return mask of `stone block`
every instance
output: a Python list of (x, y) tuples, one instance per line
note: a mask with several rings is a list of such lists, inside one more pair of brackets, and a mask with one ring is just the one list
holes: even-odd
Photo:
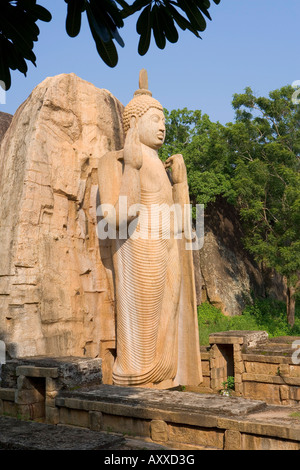
[(235, 381), (235, 387), (238, 384), (242, 384), (243, 380), (243, 378), (242, 374), (238, 373), (236, 373), (234, 377)]
[[(288, 364), (281, 364), (278, 366), (278, 370), (279, 370), (281, 375), (288, 376), (290, 375), (290, 365)], [(268, 369), (270, 368), (269, 366)]]
[(59, 381), (57, 379), (49, 377), (47, 377), (46, 380), (46, 391), (48, 392), (59, 391), (60, 387)]
[(167, 442), (168, 440), (168, 427), (167, 423), (161, 420), (152, 420), (150, 426), (151, 439), (154, 441), (159, 442)]
[(300, 443), (298, 442), (287, 441), (269, 437), (243, 434), (242, 437), (242, 450), (291, 450), (300, 450)]
[(243, 397), (256, 400), (263, 400), (269, 403), (276, 404), (280, 404), (281, 400), (280, 399), (279, 385), (273, 384), (254, 382), (244, 382), (244, 390)]
[(3, 414), (6, 415), (13, 417), (15, 417), (18, 415), (18, 411), (17, 406), (14, 402), (3, 400)]
[(89, 418), (89, 412), (84, 410), (80, 410), (64, 408), (60, 408), (59, 413), (59, 422), (62, 424), (71, 425), (80, 427), (89, 428), (90, 423)]
[(291, 387), (289, 388), (290, 392), (290, 399), (295, 401), (297, 401), (295, 402), (300, 401), (300, 387)]
[(283, 376), (283, 379), (285, 383), (291, 385), (296, 386), (300, 386), (300, 377), (291, 377)]
[(46, 367), (24, 366), (20, 366), (16, 368), (16, 375), (18, 376), (22, 375), (28, 377), (44, 377), (42, 378), (48, 377), (57, 378), (58, 376), (58, 368), (54, 367), (55, 368), (47, 367)]
[(254, 382), (265, 383), (276, 384), (280, 385), (285, 383), (285, 380), (279, 375), (274, 375), (258, 374), (244, 373), (243, 376), (243, 380), (246, 382)]
[(203, 361), (201, 362), (202, 368), (202, 374), (205, 375), (209, 375), (210, 373), (210, 362), (208, 361)]
[(224, 431), (212, 428), (211, 429), (177, 425), (173, 424), (168, 424), (169, 437), (169, 441), (179, 443), (192, 445), (196, 445), (215, 448), (218, 449), (223, 449), (224, 443)]
[(203, 376), (203, 382), (201, 384), (201, 388), (206, 387), (206, 388), (210, 388), (210, 376)]
[(218, 334), (214, 333), (209, 336), (209, 340), (210, 344), (243, 344), (243, 338), (239, 337), (226, 336), (225, 334)]
[(16, 390), (15, 389), (5, 388), (0, 388), (0, 399), (7, 401), (10, 401), (14, 402), (15, 398), (15, 394)]
[[(252, 374), (274, 375), (278, 374), (278, 370), (279, 364), (267, 364), (264, 362), (253, 362), (245, 361), (245, 368), (247, 373)], [(284, 365), (280, 365), (280, 369), (281, 371), (281, 367)], [(288, 364), (285, 365), (288, 366)]]
[(90, 429), (94, 431), (101, 431), (103, 428), (103, 414), (100, 412), (94, 411), (90, 411), (89, 413)]
[(224, 367), (214, 367), (211, 371), (211, 378), (214, 379), (223, 379), (225, 374)]
[(150, 422), (143, 419), (134, 418), (128, 417), (110, 415), (103, 413), (103, 431), (112, 432), (116, 432), (133, 437), (138, 437), (136, 436), (145, 437), (150, 437)]
[(241, 433), (238, 431), (230, 430), (226, 430), (225, 433), (225, 443), (224, 450), (241, 450)]
[(17, 405), (17, 415), (25, 419), (36, 420), (34, 419), (43, 418), (45, 415), (45, 403), (43, 402), (36, 402), (38, 403), (18, 404)]
[(53, 398), (50, 397), (46, 395), (45, 403), (46, 407), (56, 407), (55, 397)]
[(31, 404), (40, 402), (44, 402), (45, 398), (43, 394), (41, 394), (38, 390), (34, 389), (30, 390), (17, 390), (15, 396), (15, 403), (18, 404)]
[(242, 355), (242, 346), (239, 344), (233, 344), (233, 348), (234, 358), (235, 361), (241, 361), (243, 360)]
[(300, 377), (300, 365), (290, 365), (289, 370), (289, 375), (292, 377)]
[(59, 409), (51, 406), (46, 406), (45, 413), (46, 420), (47, 424), (51, 424), (55, 425), (59, 424), (60, 420), (60, 416)]
[(242, 381), (239, 383), (235, 381), (235, 394), (238, 396), (242, 396), (243, 394), (243, 385)]
[(19, 375), (17, 379), (17, 386), (18, 390), (30, 390), (34, 389), (34, 385), (33, 385), (32, 381), (29, 380), (29, 378), (23, 375)]
[(244, 373), (245, 370), (243, 361), (235, 361), (234, 364), (234, 373), (236, 374), (240, 374)]
[(288, 400), (289, 398), (290, 393), (289, 392), (289, 386), (285, 385), (281, 385), (279, 388), (280, 394), (280, 398), (283, 402), (283, 400)]

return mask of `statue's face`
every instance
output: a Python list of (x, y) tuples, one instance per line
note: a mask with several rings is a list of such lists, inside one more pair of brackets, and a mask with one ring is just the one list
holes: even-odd
[(149, 147), (153, 149), (157, 150), (164, 144), (166, 130), (165, 125), (165, 119), (164, 114), (161, 110), (154, 108), (150, 108), (143, 116), (138, 119), (138, 130), (139, 134), (140, 142)]

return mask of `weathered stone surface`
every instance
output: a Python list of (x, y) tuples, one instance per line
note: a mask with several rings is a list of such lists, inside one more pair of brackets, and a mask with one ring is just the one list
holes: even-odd
[(191, 413), (191, 410), (198, 415), (209, 412), (210, 415), (219, 414), (230, 416), (242, 416), (265, 407), (265, 403), (261, 401), (247, 400), (237, 397), (228, 400), (220, 395), (201, 394), (197, 394), (189, 392), (182, 392), (139, 388), (121, 387), (106, 385), (101, 385), (90, 390), (71, 391), (61, 392), (57, 397), (56, 402), (58, 406), (64, 406), (68, 399), (76, 399), (81, 401), (96, 401), (102, 403), (109, 403), (117, 406), (128, 405), (133, 409), (139, 406), (145, 408), (160, 409), (166, 411), (186, 413)]
[(152, 420), (150, 426), (151, 439), (154, 441), (160, 442), (164, 442), (168, 441), (169, 438), (168, 433), (168, 427), (167, 423), (161, 420)]
[(224, 443), (224, 435), (223, 431), (216, 429), (202, 428), (181, 426), (175, 425), (169, 425), (169, 437), (170, 441), (188, 444), (197, 445), (208, 447), (216, 449), (223, 449)]
[(9, 360), (3, 367), (3, 378), (2, 376), (3, 387), (11, 388), (16, 387), (19, 380), (18, 376), (33, 377), (45, 377), (48, 392), (57, 391), (58, 389), (95, 384), (100, 384), (102, 381), (102, 375), (101, 368), (102, 360), (98, 358), (66, 357), (35, 357)]
[(13, 450), (100, 450), (118, 447), (125, 443), (125, 439), (121, 437), (98, 432), (61, 426), (47, 425), (35, 422), (24, 422), (16, 419), (5, 417), (0, 417), (0, 449)]
[(8, 129), (13, 117), (11, 114), (0, 112), (0, 144), (7, 130)]
[(220, 332), (214, 333), (209, 336), (209, 342), (212, 344), (242, 344), (247, 348), (252, 348), (267, 344), (268, 338), (268, 333), (264, 331), (260, 331), (242, 330), (243, 331), (235, 330), (228, 330), (230, 331)]
[[(202, 302), (206, 300), (221, 309), (223, 313), (230, 316), (240, 314), (247, 302), (251, 302), (251, 291), (257, 296), (270, 295), (281, 300), (285, 298), (285, 287), (281, 278), (272, 272), (262, 271), (242, 245), (243, 232), (241, 222), (235, 208), (219, 197), (214, 203), (209, 204), (205, 210), (205, 234), (203, 247), (200, 251), (200, 267), (201, 273), (196, 273), (197, 278), (202, 278), (202, 291), (198, 285), (198, 303), (200, 291)], [(197, 255), (193, 257), (197, 260)]]
[(102, 341), (115, 340), (113, 299), (109, 295), (110, 267), (105, 261), (110, 248), (102, 245), (100, 254), (96, 232), (97, 218), (96, 214), (98, 186), (96, 173), (100, 157), (111, 150), (118, 150), (122, 145), (122, 105), (107, 90), (101, 90), (71, 74), (45, 79), (17, 111), (1, 144), (0, 163), (0, 306), (1, 314), (0, 323), (1, 339), (6, 340), (9, 357), (44, 355), (71, 355), (97, 357)]
[(0, 399), (8, 401), (14, 401), (15, 397), (15, 389), (7, 388), (1, 388), (0, 391)]
[(240, 432), (232, 430), (229, 430), (225, 431), (225, 443), (224, 450), (241, 450), (241, 436)]
[(283, 441), (279, 439), (262, 437), (244, 434), (242, 437), (242, 442), (243, 450), (252, 450), (250, 451), (261, 450), (268, 451), (272, 450), (281, 451), (279, 450), (291, 451), (300, 450), (300, 444), (297, 442), (293, 442)]

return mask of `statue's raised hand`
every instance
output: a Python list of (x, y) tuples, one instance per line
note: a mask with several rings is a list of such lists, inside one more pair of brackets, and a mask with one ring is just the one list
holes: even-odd
[(124, 147), (124, 161), (125, 165), (131, 166), (133, 168), (139, 170), (142, 166), (143, 162), (142, 151), (142, 147), (140, 142), (137, 121), (136, 117), (132, 117), (130, 124), (130, 128), (126, 135)]
[(172, 179), (174, 184), (183, 183), (187, 182), (187, 173), (185, 163), (182, 155), (181, 154), (177, 154), (168, 158), (165, 163), (165, 169), (170, 168), (172, 171)]

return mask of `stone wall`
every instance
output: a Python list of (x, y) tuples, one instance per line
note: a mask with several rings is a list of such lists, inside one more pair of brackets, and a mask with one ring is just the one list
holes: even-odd
[[(80, 429), (89, 429), (95, 432), (116, 433), (122, 436), (137, 439), (141, 448), (143, 442), (162, 445), (165, 449), (188, 450), (300, 450), (300, 427), (299, 416), (291, 406), (266, 405), (263, 401), (252, 400), (239, 397), (223, 397), (217, 394), (209, 394), (135, 388), (117, 387), (106, 385), (98, 385), (88, 389), (58, 390), (59, 371), (57, 367), (47, 368), (21, 366), (17, 368), (18, 382), (16, 389), (0, 389), (0, 414), (39, 420), (44, 404), (44, 418), (48, 424), (57, 425), (62, 429), (67, 429), (71, 426)], [(44, 390), (39, 389), (37, 378), (44, 380)]]
[[(266, 332), (233, 331), (217, 333), (210, 336), (210, 346), (202, 349), (202, 362), (204, 381), (201, 387), (166, 390), (159, 390), (130, 387), (117, 387), (102, 384), (101, 359), (69, 358), (34, 358), (9, 360), (3, 367), (2, 382), (0, 390), (0, 414), (30, 420), (44, 420), (47, 424), (88, 429), (97, 432), (115, 433), (149, 443), (163, 445), (166, 449), (197, 450), (209, 449), (220, 450), (300, 450), (299, 392), (300, 388), (300, 364), (296, 364), (300, 351), (293, 347), (299, 344), (300, 338), (280, 338), (269, 340)], [(231, 373), (235, 379), (235, 389), (230, 397), (219, 395), (222, 384)]]
[(300, 337), (281, 337), (274, 339), (268, 339), (266, 332), (252, 332), (232, 331), (210, 335), (210, 347), (201, 347), (202, 367), (204, 380), (200, 388), (204, 391), (217, 392), (223, 388), (222, 383), (227, 380), (228, 376), (233, 376), (235, 380), (234, 396), (242, 396), (249, 399), (264, 400), (267, 404), (286, 405), (298, 405), (300, 401), (300, 366), (299, 355), (296, 348), (300, 343)]

